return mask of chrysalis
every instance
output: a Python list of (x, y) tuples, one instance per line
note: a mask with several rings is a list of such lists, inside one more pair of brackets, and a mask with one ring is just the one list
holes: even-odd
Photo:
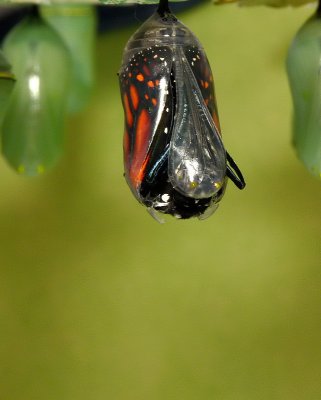
[(4, 53), (12, 63), (17, 80), (3, 123), (2, 136), (2, 151), (9, 164), (16, 169), (19, 173), (31, 176), (40, 174), (54, 165), (62, 153), (63, 147), (63, 139), (64, 119), (68, 94), (68, 88), (70, 65), (69, 54), (59, 35), (37, 15), (32, 15), (23, 21), (11, 31), (5, 40), (4, 47)]
[(135, 197), (155, 216), (155, 212), (170, 214), (177, 218), (206, 217), (215, 210), (224, 193), (228, 176), (241, 190), (246, 185), (241, 173), (225, 149), (221, 137), (212, 72), (205, 53), (198, 40), (189, 29), (176, 19), (169, 9), (166, 1), (161, 1), (158, 9), (130, 39), (124, 51), (121, 69), (119, 73), (121, 93), (125, 116), (124, 151), (125, 177)]
[(309, 171), (314, 175), (321, 178), (321, 44), (321, 15), (320, 10), (305, 23), (298, 32), (293, 41), (288, 52), (287, 63), (287, 69), (292, 95), (294, 108), (293, 121), (293, 142), (299, 158), (301, 159)]
[(8, 102), (14, 86), (15, 81), (15, 77), (11, 71), (11, 66), (8, 62), (4, 56), (4, 55), (0, 50), (0, 133), (1, 131), (1, 127), (2, 123), (7, 107)]
[(40, 7), (41, 16), (59, 33), (67, 47), (71, 55), (72, 63), (72, 72), (70, 90), (70, 95), (68, 101), (68, 111), (73, 112), (78, 112), (82, 110), (88, 101), (92, 88), (94, 80), (94, 48), (96, 28), (96, 20), (95, 9), (92, 5), (82, 4), (73, 5), (71, 4), (55, 4), (50, 5), (44, 5)]

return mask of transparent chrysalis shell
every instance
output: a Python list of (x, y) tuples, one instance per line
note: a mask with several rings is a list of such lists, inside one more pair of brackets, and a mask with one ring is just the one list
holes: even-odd
[(11, 71), (11, 66), (5, 57), (1, 50), (0, 52), (0, 130), (1, 132), (1, 127), (4, 116), (7, 108), (8, 102), (14, 86), (15, 81), (15, 77)]
[(61, 155), (63, 150), (63, 137), (66, 102), (68, 98), (68, 89), (70, 66), (69, 54), (59, 35), (37, 15), (32, 15), (23, 21), (12, 30), (6, 38), (3, 46), (4, 52), (12, 64), (17, 79), (3, 123), (2, 136), (2, 152), (9, 164), (20, 173), (31, 176), (37, 175), (54, 166)]
[(40, 12), (43, 18), (60, 34), (70, 53), (72, 62), (72, 72), (70, 90), (70, 95), (68, 101), (68, 111), (73, 113), (81, 111), (87, 103), (94, 83), (94, 49), (96, 30), (96, 15), (94, 6), (85, 4), (79, 4), (75, 5), (71, 4), (53, 4), (51, 5), (44, 5), (40, 7)]
[(287, 71), (292, 94), (294, 108), (293, 121), (293, 142), (298, 156), (313, 175), (321, 178), (321, 18), (317, 13), (305, 23), (298, 32), (293, 41), (290, 47), (287, 58)]
[[(170, 12), (161, 13), (157, 11), (139, 28), (129, 40), (124, 50), (122, 64), (119, 73), (120, 87), (125, 116), (124, 155), (125, 177), (135, 197), (155, 216), (157, 212), (184, 219), (193, 217), (204, 218), (210, 215), (217, 207), (224, 194), (229, 176), (241, 190), (245, 185), (242, 175), (225, 149), (222, 141), (212, 73), (205, 51), (195, 35)], [(230, 160), (234, 167), (236, 174), (231, 171)]]

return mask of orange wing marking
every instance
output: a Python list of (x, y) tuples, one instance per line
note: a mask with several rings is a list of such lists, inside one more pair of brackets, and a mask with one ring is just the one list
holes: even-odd
[(127, 124), (130, 127), (132, 127), (133, 123), (133, 116), (131, 111), (130, 108), (127, 94), (125, 94), (123, 98), (124, 107), (125, 111), (125, 116)]
[(132, 162), (130, 168), (130, 178), (132, 182), (134, 187), (138, 187), (142, 180), (144, 176), (145, 169), (148, 161), (147, 152), (149, 144), (148, 138), (150, 134), (150, 128), (151, 124), (149, 115), (147, 110), (143, 109), (138, 117), (136, 131), (134, 152)]
[(139, 96), (136, 87), (133, 85), (131, 85), (130, 88), (130, 96), (132, 103), (133, 106), (135, 110), (138, 108), (139, 100)]

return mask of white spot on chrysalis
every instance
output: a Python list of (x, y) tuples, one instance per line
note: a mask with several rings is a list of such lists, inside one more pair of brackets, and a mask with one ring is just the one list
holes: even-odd
[(167, 202), (168, 202), (170, 198), (169, 194), (166, 193), (161, 196), (162, 201)]

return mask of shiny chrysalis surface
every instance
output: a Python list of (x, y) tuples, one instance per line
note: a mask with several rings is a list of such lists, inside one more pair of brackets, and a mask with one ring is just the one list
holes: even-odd
[(321, 72), (321, 20), (320, 15), (316, 14), (303, 25), (295, 37), (289, 49), (287, 60), (287, 69), (292, 95), (294, 108), (293, 119), (293, 142), (299, 158), (301, 159), (309, 171), (314, 175), (321, 178)]
[(11, 71), (11, 66), (5, 57), (1, 50), (0, 52), (0, 135), (1, 133), (1, 127), (4, 116), (7, 108), (8, 102), (14, 86), (15, 81), (15, 77)]
[(95, 9), (93, 5), (79, 4), (75, 5), (71, 4), (59, 4), (55, 5), (44, 5), (40, 7), (40, 12), (43, 17), (61, 36), (71, 55), (72, 65), (72, 71), (70, 89), (70, 93), (68, 101), (68, 111), (72, 112), (78, 112), (82, 110), (87, 103), (94, 83), (94, 49), (96, 30), (96, 18)]
[(205, 53), (200, 43), (190, 30), (176, 19), (170, 12), (161, 13), (157, 11), (130, 39), (124, 51), (121, 69), (119, 73), (121, 93), (125, 116), (124, 151), (125, 177), (134, 195), (155, 216), (155, 211), (181, 218), (199, 217), (203, 218), (215, 210), (224, 193), (229, 175), (240, 189), (246, 186), (242, 175), (225, 149), (221, 137), (212, 72)]
[(2, 136), (2, 153), (11, 166), (16, 169), (19, 173), (31, 176), (40, 174), (53, 166), (62, 154), (64, 122), (68, 89), (70, 65), (69, 54), (59, 35), (40, 18), (36, 15), (32, 15), (23, 21), (11, 31), (5, 40), (4, 47), (4, 52), (12, 64), (17, 80), (3, 123)]

